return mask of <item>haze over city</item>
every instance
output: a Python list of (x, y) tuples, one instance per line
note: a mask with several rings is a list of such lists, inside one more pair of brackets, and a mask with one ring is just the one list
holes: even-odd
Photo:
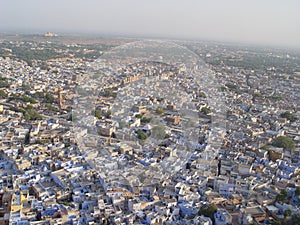
[(300, 19), (298, 11), (300, 7), (300, 2), (296, 0), (281, 1), (277, 0), (253, 1), (246, 1), (230, 0), (226, 1), (218, 0), (211, 1), (199, 0), (180, 1), (176, 0), (166, 0), (162, 1), (156, 0), (149, 1), (131, 0), (95, 1), (69, 0), (61, 1), (57, 0), (47, 1), (28, 0), (24, 1), (11, 0), (1, 2), (0, 17), (0, 33), (35, 33), (49, 31), (61, 33), (87, 33), (103, 35), (116, 35), (120, 36), (178, 38), (199, 39), (236, 42), (300, 47), (300, 30), (296, 24)]
[(254, 0), (250, 1), (226, 0), (147, 0), (50, 0), (3, 1), (0, 11), (0, 225), (190, 225), (300, 225), (300, 30), (297, 25), (300, 20), (300, 0)]

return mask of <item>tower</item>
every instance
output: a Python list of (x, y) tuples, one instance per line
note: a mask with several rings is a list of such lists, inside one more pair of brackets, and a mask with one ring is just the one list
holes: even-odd
[(63, 107), (63, 100), (62, 93), (62, 89), (59, 85), (58, 90), (58, 98), (59, 108), (62, 109)]

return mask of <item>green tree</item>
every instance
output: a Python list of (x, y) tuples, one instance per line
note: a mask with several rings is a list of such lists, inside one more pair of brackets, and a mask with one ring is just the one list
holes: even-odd
[(141, 122), (144, 123), (150, 123), (153, 118), (151, 117), (142, 117)]
[(204, 98), (206, 98), (206, 94), (203, 92), (199, 92), (199, 97)]
[(270, 146), (268, 145), (263, 146), (261, 149), (266, 150), (266, 151), (270, 150)]
[(290, 149), (294, 149), (295, 148), (295, 144), (293, 140), (286, 136), (279, 136), (275, 138), (272, 143), (274, 146), (284, 148)]
[(107, 88), (104, 93), (104, 97), (109, 97), (116, 98), (117, 96), (117, 91), (111, 88)]
[(0, 80), (0, 88), (8, 88), (9, 87), (9, 83), (8, 82), (4, 80)]
[(202, 107), (200, 111), (204, 114), (207, 115), (212, 112), (211, 111), (210, 109), (206, 107)]
[(223, 92), (227, 90), (226, 86), (221, 86), (220, 88), (220, 92), (221, 91)]
[(281, 222), (277, 221), (273, 221), (272, 223), (271, 221), (271, 225), (281, 225)]
[(47, 107), (48, 111), (52, 112), (56, 112), (57, 110), (52, 104), (46, 103), (45, 106)]
[(28, 106), (24, 109), (23, 113), (25, 120), (38, 120), (42, 119), (42, 116), (36, 111), (35, 111), (33, 107), (29, 105), (30, 106)]
[(241, 92), (240, 91), (237, 85), (229, 83), (225, 84), (225, 86), (231, 91), (237, 93)]
[(141, 114), (136, 114), (135, 116), (136, 118), (140, 118), (141, 120), (142, 116)]
[(136, 132), (137, 134), (137, 138), (141, 140), (146, 140), (147, 139), (147, 135), (141, 130), (137, 130)]
[(42, 99), (43, 98), (44, 98), (45, 93), (43, 92), (35, 92), (33, 96), (36, 98)]
[(38, 102), (34, 99), (28, 96), (24, 95), (24, 97), (23, 95), (21, 99), (25, 102), (29, 102), (33, 104), (37, 103)]
[(2, 98), (6, 98), (7, 96), (6, 92), (4, 90), (0, 90), (0, 97)]
[(281, 202), (285, 202), (287, 199), (287, 195), (288, 197), (287, 191), (283, 189), (282, 191), (281, 189), (280, 195), (279, 193), (276, 197), (276, 201)]
[(102, 114), (101, 110), (96, 109), (96, 110), (91, 113), (97, 118), (100, 119), (102, 118)]
[(160, 115), (164, 114), (165, 112), (165, 111), (162, 106), (158, 106), (156, 109), (156, 113)]
[(19, 95), (14, 93), (13, 93), (9, 95), (9, 100), (15, 100), (19, 99)]
[(291, 216), (292, 212), (290, 209), (288, 209), (284, 211), (284, 218)]
[(294, 122), (298, 120), (298, 117), (294, 114), (291, 113), (287, 111), (285, 112), (280, 115), (282, 118), (286, 118), (287, 119), (291, 121), (289, 122)]
[(47, 103), (52, 103), (50, 104), (54, 103), (54, 99), (53, 95), (48, 92), (46, 92), (44, 98), (44, 102)]
[(214, 221), (214, 214), (217, 210), (218, 209), (216, 205), (212, 204), (211, 205), (202, 207), (198, 212), (199, 215), (203, 215), (211, 218), (212, 221)]
[(277, 159), (280, 159), (281, 155), (277, 153), (273, 150), (267, 150), (269, 155), (270, 161), (271, 159), (274, 163)]

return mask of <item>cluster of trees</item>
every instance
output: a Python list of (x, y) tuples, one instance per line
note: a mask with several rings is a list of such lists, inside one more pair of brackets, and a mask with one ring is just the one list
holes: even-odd
[(284, 211), (284, 217), (285, 219), (290, 216), (292, 215), (292, 211), (289, 209), (288, 209)]
[(104, 97), (109, 97), (116, 98), (117, 96), (117, 91), (115, 89), (111, 88), (107, 88), (104, 92)]
[[(31, 64), (33, 60), (40, 60), (44, 61), (49, 59), (66, 57), (70, 54), (72, 54), (76, 57), (80, 58), (93, 59), (97, 58), (101, 56), (103, 51), (110, 49), (116, 45), (109, 44), (82, 44), (74, 46), (69, 46), (65, 44), (57, 43), (51, 42), (53, 43), (42, 43), (30, 41), (18, 46), (13, 43), (7, 41), (3, 41), (5, 42), (0, 43), (0, 55), (11, 55), (11, 53), (5, 50), (6, 48), (12, 50), (14, 57), (19, 58)], [(37, 49), (31, 49), (33, 44)], [(84, 49), (93, 50), (93, 51), (84, 51)]]
[(33, 98), (29, 96), (25, 95), (22, 95), (12, 94), (9, 96), (9, 100), (20, 100), (24, 102), (28, 102), (32, 104), (34, 104), (38, 102)]
[(142, 123), (150, 123), (151, 122), (153, 118), (151, 117), (142, 117), (141, 120)]
[(29, 105), (24, 109), (20, 109), (21, 113), (22, 112), (25, 119), (26, 120), (41, 120), (42, 118), (42, 116), (30, 105)]
[(0, 97), (2, 98), (6, 98), (7, 97), (7, 93), (3, 90), (0, 90)]
[(11, 94), (9, 97), (10, 100), (20, 100), (24, 102), (28, 102), (32, 104), (38, 103), (36, 99), (40, 99), (41, 101), (45, 103), (52, 104), (55, 102), (55, 99), (51, 93), (47, 92), (36, 92), (33, 96), (33, 97), (26, 95), (21, 95)]
[(134, 117), (141, 119), (141, 122), (144, 123), (150, 123), (153, 119), (153, 117), (144, 117), (143, 114), (138, 114)]
[(287, 119), (291, 122), (294, 122), (298, 120), (298, 117), (294, 114), (287, 111), (285, 112), (280, 115), (282, 118), (286, 118)]
[[(160, 140), (165, 138), (166, 136), (165, 127), (163, 126), (154, 126), (151, 130), (151, 136), (152, 138)], [(137, 130), (136, 132), (137, 136), (138, 139), (142, 140), (146, 140), (148, 137), (148, 136), (145, 132), (141, 130)]]
[(208, 217), (210, 217), (210, 218), (213, 222), (214, 224), (214, 214), (217, 210), (217, 206), (213, 204), (212, 204), (208, 206), (204, 206), (199, 209), (198, 214), (201, 215)]
[[(68, 48), (69, 52), (70, 52), (75, 55), (73, 56), (79, 58), (94, 59), (99, 58), (102, 54), (102, 52), (108, 50), (114, 46), (115, 45), (105, 44), (93, 44), (92, 46), (89, 44), (80, 44), (82, 45), (73, 46)], [(83, 49), (93, 50), (95, 51), (87, 51), (89, 52), (83, 51)]]
[(101, 113), (103, 112), (99, 109), (95, 109), (97, 110), (93, 110), (91, 114), (92, 115), (96, 117), (97, 119), (101, 119), (103, 116), (107, 118), (111, 118), (112, 113), (111, 110), (106, 111), (108, 112)]
[(4, 79), (1, 75), (0, 78), (0, 88), (8, 88), (9, 87), (9, 83), (7, 81), (5, 77)]
[(103, 116), (107, 118), (111, 118), (112, 113), (111, 110), (106, 111), (108, 112), (101, 113), (103, 112), (99, 109), (95, 109), (97, 110), (93, 110), (91, 113), (91, 115), (95, 116), (97, 119), (101, 119)]
[(269, 95), (271, 96), (267, 95), (264, 95), (260, 93), (254, 93), (253, 96), (255, 98), (265, 98), (270, 99), (274, 101), (280, 101), (284, 99), (282, 96), (274, 95)]
[[(273, 56), (267, 55), (267, 53), (266, 52), (262, 52), (258, 49), (251, 53), (250, 54), (249, 50), (246, 50), (244, 54), (241, 55), (241, 58), (237, 59), (222, 56), (218, 57), (206, 58), (205, 59), (208, 64), (217, 65), (221, 65), (223, 64), (232, 67), (237, 67), (247, 69), (263, 69), (271, 67), (276, 67), (277, 71), (289, 74), (291, 74), (295, 72), (299, 61), (298, 59), (288, 58), (281, 58)], [(235, 52), (239, 49), (234, 49), (231, 51)], [(256, 53), (260, 52), (260, 54)]]
[(44, 96), (44, 98), (43, 102), (52, 104), (53, 102), (54, 104), (55, 100), (53, 96), (53, 95), (48, 92), (46, 92)]
[[(272, 225), (281, 225), (281, 222), (279, 221), (273, 221), (269, 224)], [(254, 223), (254, 225), (258, 225), (260, 224)]]
[(295, 147), (295, 142), (293, 140), (286, 136), (279, 136), (275, 138), (274, 138), (272, 143), (273, 145), (274, 146), (283, 148), (288, 149), (294, 149)]
[[(276, 197), (276, 201), (283, 203), (287, 203), (288, 201), (288, 195), (287, 191), (283, 189)], [(284, 214), (284, 220), (286, 220), (286, 218), (292, 215), (292, 211), (290, 209), (286, 209), (288, 210), (285, 210), (283, 214)]]
[(45, 92), (36, 92), (32, 95), (36, 98), (37, 98), (41, 99), (44, 98)]
[(288, 195), (287, 191), (283, 189), (284, 190), (280, 190), (282, 191), (276, 196), (276, 201), (281, 202), (286, 202), (287, 200)]
[[(49, 46), (41, 45), (39, 49), (32, 49), (31, 46), (32, 43), (28, 44), (26, 43), (22, 45), (17, 46), (13, 43), (6, 42), (2, 42), (0, 46), (4, 48), (6, 48), (11, 49), (14, 56), (14, 57), (25, 61), (27, 64), (31, 66), (33, 60), (41, 60), (43, 61), (54, 58), (64, 57), (64, 54), (59, 52), (55, 51), (56, 49), (52, 47), (54, 46)], [(4, 56), (8, 53), (6, 52), (2, 52), (0, 51)]]
[(238, 94), (241, 93), (241, 92), (237, 85), (229, 83), (225, 84), (225, 86), (221, 87), (222, 92), (223, 91), (228, 89), (229, 91), (234, 92)]
[(220, 89), (221, 92), (223, 92), (227, 90), (227, 87), (225, 86), (221, 86)]
[(37, 101), (31, 97), (27, 96), (28, 95), (23, 95), (20, 99), (25, 102), (29, 102), (29, 103), (33, 104), (37, 103)]
[(52, 112), (56, 112), (57, 110), (58, 109), (51, 104), (47, 103), (44, 105), (47, 107), (48, 111)]
[(40, 99), (42, 102), (51, 104), (55, 102), (55, 98), (54, 97), (51, 93), (47, 92), (36, 92), (34, 95), (34, 97)]

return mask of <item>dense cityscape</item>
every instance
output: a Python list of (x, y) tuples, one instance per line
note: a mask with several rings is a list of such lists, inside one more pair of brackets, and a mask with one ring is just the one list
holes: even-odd
[[(295, 50), (216, 42), (164, 40), (152, 49), (144, 49), (131, 43), (150, 44), (141, 40), (69, 36), (63, 36), (48, 32), (43, 35), (0, 35), (0, 140), (0, 225), (59, 224), (127, 224), (195, 224), (199, 225), (254, 224), (300, 224), (300, 59), (300, 53)], [(184, 63), (178, 64), (174, 58), (166, 59), (167, 51), (163, 52), (166, 43), (173, 43), (171, 48), (185, 49), (183, 58), (201, 60), (201, 64), (188, 69)], [(147, 57), (132, 61), (135, 52), (146, 52)], [(127, 60), (121, 64), (113, 54), (119, 54)], [(128, 50), (122, 53), (119, 46), (127, 46)], [(201, 65), (203, 73), (196, 74)], [(149, 42), (154, 45), (158, 42)]]

